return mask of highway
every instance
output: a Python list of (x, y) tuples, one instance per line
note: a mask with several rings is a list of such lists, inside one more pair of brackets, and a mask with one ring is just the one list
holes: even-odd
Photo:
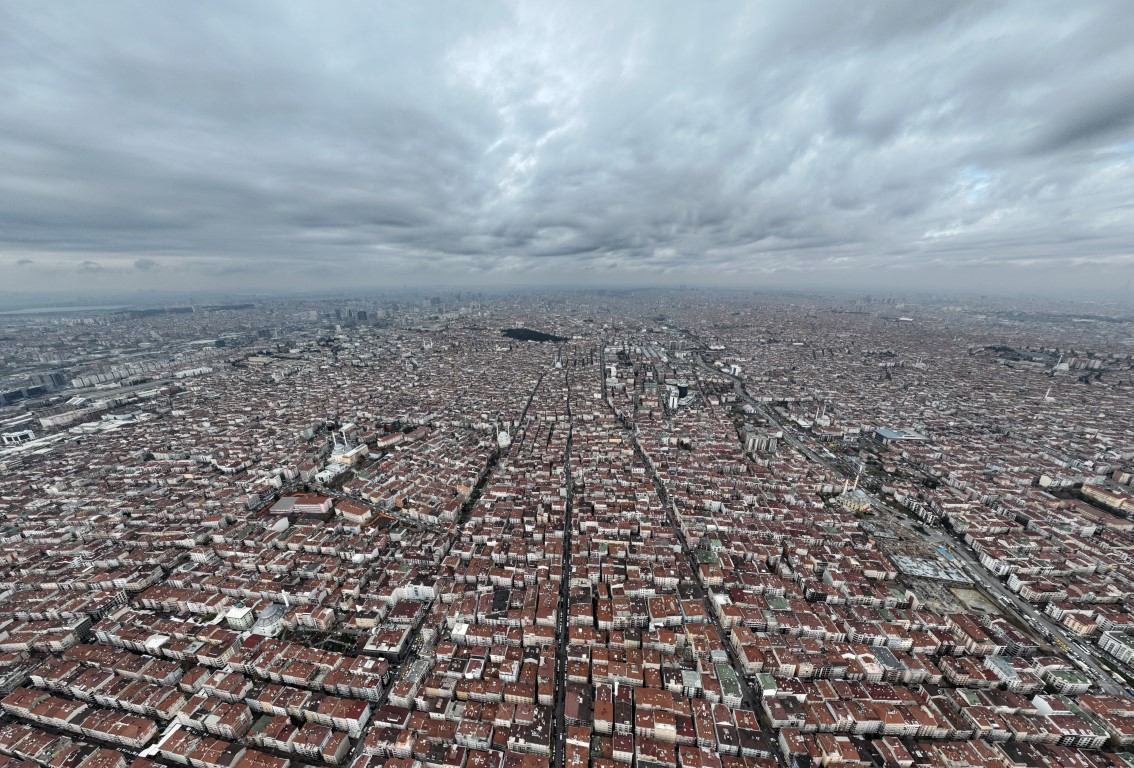
[(1096, 657), (1101, 652), (1084, 642), (1006, 587), (977, 560), (969, 547), (960, 539), (949, 533), (936, 528), (928, 528), (929, 538), (934, 544), (945, 545), (974, 582), (974, 586), (995, 604), (1009, 607), (1035, 634), (1043, 636), (1045, 632), (1063, 643), (1090, 671), (1101, 689), (1111, 695), (1125, 694), (1125, 687), (1118, 684), (1107, 670), (1102, 668)]
[[(934, 545), (947, 547), (973, 580), (974, 586), (995, 604), (1016, 614), (1017, 618), (1041, 637), (1045, 631), (1069, 648), (1072, 661), (1078, 660), (1093, 674), (1096, 685), (1105, 692), (1112, 695), (1126, 694), (1125, 687), (1116, 682), (1109, 671), (1100, 666), (1097, 658), (1102, 652), (1074, 636), (1004, 585), (978, 561), (965, 542), (944, 529), (925, 525), (929, 539)], [(695, 353), (698, 363), (707, 369), (732, 379), (735, 391), (740, 398), (751, 405), (776, 429), (781, 430), (786, 443), (813, 461), (848, 479), (835, 462), (820, 455), (796, 436), (790, 428), (784, 425), (770, 408), (750, 397), (739, 378), (706, 363), (699, 353)], [(868, 491), (862, 489), (874, 510), (888, 514), (896, 514), (894, 510)]]

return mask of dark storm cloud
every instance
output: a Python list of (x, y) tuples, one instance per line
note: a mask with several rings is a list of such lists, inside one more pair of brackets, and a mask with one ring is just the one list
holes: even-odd
[(1132, 270), (1134, 159), (1134, 7), (1125, 2), (1040, 3), (1005, 3), (621, 4), (547, 4), (195, 3), (5, 4), (0, 13), (0, 263), (26, 265), (16, 287), (30, 290), (98, 272), (124, 286), (147, 287), (172, 279), (191, 287), (222, 278), (263, 285), (295, 278), (354, 286), (389, 275), (418, 279), (544, 281), (613, 271), (643, 281), (678, 273), (741, 283), (774, 273), (801, 275), (986, 265), (1051, 274), (1091, 263)]
[(1093, 98), (1085, 103), (1067, 103), (1069, 115), (1050, 126), (1036, 147), (1039, 152), (1054, 152), (1062, 149), (1095, 146), (1109, 139), (1128, 140), (1134, 136), (1134, 83), (1124, 83), (1102, 94), (1093, 94)]

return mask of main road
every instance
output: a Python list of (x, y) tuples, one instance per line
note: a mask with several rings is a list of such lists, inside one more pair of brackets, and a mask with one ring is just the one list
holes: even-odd
[[(1080, 645), (1080, 638), (1071, 636), (1065, 629), (1010, 590), (968, 552), (968, 545), (949, 531), (939, 527), (926, 528), (927, 536), (933, 544), (946, 547), (965, 567), (975, 586), (995, 603), (1012, 611), (1024, 622), (1038, 632), (1046, 632), (1070, 650)], [(813, 461), (848, 479), (835, 462), (827, 459), (815, 451), (783, 424), (773, 410), (749, 395), (740, 378), (706, 363), (697, 351), (695, 355), (699, 365), (732, 379), (734, 390), (741, 399), (755, 408), (773, 427), (781, 432), (786, 443)], [(1126, 688), (1116, 682), (1109, 671), (1102, 668), (1093, 655), (1093, 650), (1085, 653), (1073, 652), (1075, 658), (1093, 674), (1100, 689), (1111, 695), (1126, 694)], [(893, 513), (893, 509), (866, 490), (860, 488), (876, 512)]]
[(939, 528), (927, 528), (928, 538), (935, 544), (947, 547), (951, 555), (963, 565), (968, 574), (974, 581), (974, 586), (994, 602), (1009, 607), (1037, 633), (1045, 633), (1056, 639), (1067, 649), (1084, 648), (1086, 652), (1068, 651), (1093, 673), (1100, 688), (1111, 695), (1125, 695), (1125, 687), (1116, 682), (1109, 671), (1102, 668), (1094, 656), (1094, 651), (1082, 645), (1082, 639), (1070, 634), (1062, 626), (1005, 586), (972, 555), (966, 542)]
[(565, 754), (566, 737), (565, 706), (567, 675), (567, 652), (569, 633), (569, 605), (571, 574), (571, 544), (574, 488), (571, 472), (571, 457), (573, 434), (571, 399), (570, 374), (565, 371), (565, 384), (567, 392), (567, 402), (566, 406), (568, 435), (564, 456), (564, 480), (567, 492), (564, 521), (563, 552), (561, 564), (558, 627), (556, 647), (554, 730), (552, 737), (552, 768), (566, 768)]
[[(658, 476), (653, 462), (642, 447), (635, 431), (624, 416), (617, 411), (605, 390), (605, 343), (599, 355), (604, 377), (604, 388), (603, 399), (628, 434), (636, 453), (646, 468), (666, 514), (667, 520), (677, 536), (692, 573), (695, 578), (699, 570), (699, 565), (679, 523), (674, 514), (674, 507), (670, 501), (664, 481)], [(741, 688), (744, 706), (760, 714), (760, 698), (751, 687), (729, 639), (730, 633), (721, 626), (718, 609), (706, 595), (702, 600), (708, 617), (715, 625)]]

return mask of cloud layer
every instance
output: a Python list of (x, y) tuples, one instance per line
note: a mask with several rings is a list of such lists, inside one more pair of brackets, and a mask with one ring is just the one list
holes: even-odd
[(0, 5), (0, 265), (7, 290), (229, 286), (261, 291), (290, 285), (374, 287), (420, 281), (456, 285), (682, 281), (753, 285), (771, 282), (969, 286), (1116, 283), (1134, 274), (1134, 6), (1128, 2), (888, 3), (413, 4), (253, 2), (67, 4), (49, 1)]

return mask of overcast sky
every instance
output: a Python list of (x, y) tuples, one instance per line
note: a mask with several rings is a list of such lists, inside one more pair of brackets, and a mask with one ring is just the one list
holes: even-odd
[(903, 287), (1134, 289), (1134, 2), (781, 2), (565, 3), (93, 2), (0, 0), (0, 290), (12, 292), (172, 289), (377, 288), (415, 284), (450, 286), (612, 284), (827, 285)]

